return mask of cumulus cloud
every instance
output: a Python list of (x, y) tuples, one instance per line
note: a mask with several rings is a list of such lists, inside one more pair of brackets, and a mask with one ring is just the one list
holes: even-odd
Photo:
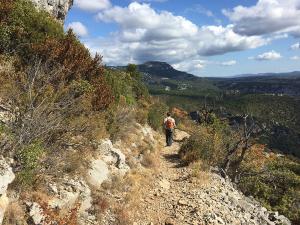
[(300, 23), (299, 25), (300, 17), (300, 0), (258, 0), (257, 4), (250, 7), (238, 6), (230, 10), (223, 10), (223, 14), (224, 14), (235, 24), (234, 31), (240, 34), (252, 36), (253, 35), (259, 35), (268, 34), (276, 32), (288, 32), (293, 35), (296, 36), (300, 35)]
[[(258, 36), (254, 36), (248, 37), (234, 33), (232, 25), (224, 26), (204, 26), (200, 27), (196, 25), (189, 20), (181, 16), (177, 16), (167, 11), (156, 12), (149, 4), (134, 2), (127, 7), (121, 7), (117, 6), (106, 9), (97, 14), (97, 19), (102, 22), (110, 23), (110, 22), (119, 24), (119, 31), (112, 33), (108, 38), (103, 38), (84, 40), (91, 50), (95, 52), (100, 52), (104, 57), (105, 63), (113, 65), (122, 64), (126, 64), (130, 62), (138, 63), (150, 60), (166, 61), (176, 65), (184, 61), (191, 61), (197, 59), (202, 56), (206, 56), (224, 54), (228, 52), (245, 50), (259, 47), (268, 43), (268, 40)], [(196, 67), (201, 68), (201, 64), (197, 63), (189, 66), (189, 68)]]
[(183, 61), (179, 63), (171, 65), (176, 69), (182, 71), (195, 71), (203, 69), (209, 62), (205, 60), (195, 59), (193, 60)]
[(86, 37), (88, 35), (88, 31), (86, 27), (80, 22), (71, 22), (73, 23), (69, 23), (67, 26), (67, 29), (72, 29), (76, 35), (77, 34), (80, 37)]
[(273, 50), (269, 52), (266, 52), (255, 57), (251, 57), (248, 59), (252, 59), (260, 61), (269, 60), (276, 60), (282, 58), (281, 54)]
[(109, 8), (111, 5), (110, 0), (75, 0), (74, 2), (74, 6), (83, 10), (88, 11), (97, 11)]
[(289, 47), (293, 50), (297, 50), (300, 49), (300, 42), (299, 42), (297, 43), (296, 43), (290, 46), (292, 47)]

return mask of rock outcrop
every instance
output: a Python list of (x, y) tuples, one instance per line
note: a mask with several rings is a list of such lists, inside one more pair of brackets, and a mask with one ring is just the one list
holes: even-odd
[(42, 9), (50, 13), (53, 17), (62, 22), (64, 22), (65, 19), (68, 12), (73, 4), (73, 0), (30, 0), (38, 7), (36, 8)]
[(5, 160), (1, 156), (0, 161), (0, 224), (2, 224), (2, 223), (6, 209), (7, 209), (9, 202), (6, 192), (9, 184), (14, 180), (15, 176), (12, 170), (12, 169)]

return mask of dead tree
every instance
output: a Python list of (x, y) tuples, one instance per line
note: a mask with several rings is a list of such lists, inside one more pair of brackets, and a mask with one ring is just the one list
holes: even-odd
[(76, 98), (75, 93), (69, 88), (67, 88), (68, 84), (61, 77), (61, 73), (64, 69), (60, 67), (52, 69), (45, 63), (41, 63), (41, 61), (37, 61), (24, 72), (19, 72), (14, 75), (14, 80), (12, 80), (12, 89), (6, 97), (11, 103), (10, 109), (13, 116), (13, 118), (8, 125), (14, 134), (15, 139), (13, 149), (18, 149), (22, 146), (25, 146), (39, 140), (45, 142), (50, 143), (54, 133), (63, 133), (67, 131), (65, 124), (69, 112), (72, 107), (75, 108)]
[[(235, 181), (236, 180), (238, 168), (244, 159), (247, 152), (254, 145), (251, 141), (251, 138), (253, 138), (258, 135), (259, 132), (254, 130), (256, 126), (255, 122), (252, 117), (248, 120), (249, 115), (244, 115), (243, 118), (243, 125), (242, 130), (240, 133), (238, 140), (231, 146), (228, 143), (227, 148), (227, 154), (224, 161), (223, 165), (221, 167), (221, 173), (223, 177), (227, 177), (227, 176), (229, 169), (232, 169), (233, 173), (233, 177)], [(241, 148), (241, 152), (240, 155), (236, 156), (238, 152)]]

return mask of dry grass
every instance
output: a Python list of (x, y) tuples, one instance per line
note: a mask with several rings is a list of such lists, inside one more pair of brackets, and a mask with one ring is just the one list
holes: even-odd
[(51, 197), (46, 194), (42, 192), (34, 192), (31, 197), (31, 201), (37, 202), (41, 207), (45, 216), (45, 224), (52, 224), (54, 223), (58, 225), (77, 225), (78, 213), (79, 208), (80, 210), (81, 203), (79, 202), (75, 203), (75, 205), (68, 212), (64, 213), (63, 214), (64, 209), (60, 210), (49, 208), (48, 203)]
[(145, 153), (143, 156), (143, 158), (141, 162), (142, 165), (147, 168), (155, 168), (159, 167), (159, 162), (158, 158), (159, 156), (158, 154), (154, 152), (149, 152), (151, 153)]
[(201, 161), (197, 161), (197, 162), (190, 164), (189, 166), (191, 169), (191, 179), (195, 182), (200, 186), (203, 187), (208, 187), (211, 182), (210, 178), (209, 166)]
[(197, 129), (197, 124), (193, 121), (189, 119), (182, 119), (178, 125), (178, 128), (181, 130), (191, 134), (192, 133)]
[(25, 218), (25, 211), (24, 209), (18, 201), (11, 201), (9, 205), (5, 214), (3, 225), (25, 225), (26, 223)]
[(119, 206), (116, 208), (115, 209), (115, 214), (116, 218), (115, 225), (131, 225), (132, 223), (131, 219), (130, 218), (128, 210), (125, 207)]
[(108, 210), (110, 206), (110, 204), (109, 200), (105, 197), (101, 196), (103, 195), (99, 195), (97, 196), (93, 196), (93, 203), (95, 210), (96, 217), (98, 218)]

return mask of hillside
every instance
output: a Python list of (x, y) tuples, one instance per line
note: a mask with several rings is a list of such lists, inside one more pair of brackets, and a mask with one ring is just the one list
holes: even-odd
[(185, 81), (189, 80), (193, 80), (197, 78), (197, 77), (191, 74), (185, 72), (179, 71), (175, 69), (170, 65), (168, 63), (155, 61), (148, 61), (150, 62), (146, 62), (143, 64), (138, 65), (138, 70), (143, 73), (144, 73), (146, 77), (153, 80), (158, 79), (168, 78), (174, 80), (185, 80)]
[[(151, 224), (174, 225), (213, 225), (222, 224), (283, 225), (298, 224), (300, 219), (299, 208), (299, 189), (300, 185), (299, 162), (292, 157), (280, 154), (264, 144), (260, 120), (245, 115), (232, 127), (232, 121), (223, 118), (209, 108), (213, 98), (215, 105), (223, 103), (225, 94), (210, 81), (176, 70), (166, 63), (151, 62), (138, 66), (130, 64), (125, 68), (114, 69), (103, 66), (102, 56), (92, 54), (71, 30), (64, 31), (62, 22), (73, 1), (50, 1), (6, 0), (0, 2), (0, 225), (147, 225)], [(164, 101), (166, 96), (172, 98), (192, 99), (195, 108), (205, 102), (202, 121), (191, 121), (188, 112), (180, 108), (173, 108), (169, 101)], [(178, 125), (174, 131), (174, 144), (170, 147), (165, 146), (165, 130), (161, 123), (170, 110)], [(280, 114), (276, 114), (276, 120), (282, 119), (280, 125), (293, 129), (298, 128), (294, 124), (297, 118), (281, 119), (287, 109), (292, 115), (298, 115), (285, 105), (280, 104)], [(248, 98), (244, 99), (234, 108), (235, 98), (230, 110), (244, 110)], [(264, 99), (254, 103), (259, 109)], [(284, 101), (290, 107), (293, 102)], [(146, 71), (141, 73), (138, 69)]]

